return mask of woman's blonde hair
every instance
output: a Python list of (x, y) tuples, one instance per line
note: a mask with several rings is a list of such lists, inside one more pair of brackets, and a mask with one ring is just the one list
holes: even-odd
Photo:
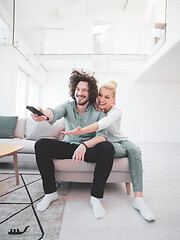
[(102, 85), (101, 88), (105, 88), (106, 89), (114, 91), (113, 92), (113, 97), (117, 96), (116, 95), (116, 93), (117, 83), (114, 81), (112, 80)]

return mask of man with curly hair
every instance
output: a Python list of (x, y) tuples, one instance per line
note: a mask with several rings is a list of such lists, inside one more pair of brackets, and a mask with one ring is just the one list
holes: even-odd
[[(91, 193), (90, 203), (92, 208), (95, 219), (99, 219), (105, 216), (105, 211), (100, 200), (103, 197), (105, 185), (112, 168), (114, 156), (114, 149), (111, 143), (106, 141), (106, 130), (80, 135), (64, 136), (63, 142), (55, 139), (41, 139), (36, 142), (35, 146), (36, 160), (42, 179), (45, 196), (43, 198), (37, 205), (37, 211), (44, 211), (49, 207), (50, 203), (58, 199), (58, 195), (56, 189), (54, 167), (53, 159), (72, 159), (73, 163), (91, 162), (96, 163)], [(104, 113), (96, 110), (94, 106), (98, 94), (97, 83), (95, 78), (84, 72), (74, 71), (71, 74), (69, 86), (70, 90), (70, 95), (73, 99), (73, 101), (68, 101), (59, 105), (54, 109), (48, 109), (44, 110), (40, 108), (39, 110), (47, 116), (40, 116), (33, 114), (32, 116), (35, 121), (47, 121), (51, 124), (63, 117), (65, 118), (66, 131), (69, 131), (78, 127), (79, 126), (84, 127), (98, 121), (104, 117)], [(49, 120), (46, 120), (48, 116)]]

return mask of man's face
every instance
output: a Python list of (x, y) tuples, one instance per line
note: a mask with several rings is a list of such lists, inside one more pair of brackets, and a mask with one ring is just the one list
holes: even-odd
[(82, 105), (86, 104), (89, 100), (89, 91), (88, 82), (80, 81), (77, 85), (75, 91), (75, 98), (77, 105)]

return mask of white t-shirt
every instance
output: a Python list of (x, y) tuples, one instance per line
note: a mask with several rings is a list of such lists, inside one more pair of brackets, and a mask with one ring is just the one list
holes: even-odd
[(120, 128), (121, 124), (121, 120), (122, 114), (121, 110), (119, 109), (115, 106), (113, 106), (110, 111), (106, 114), (106, 116), (99, 121), (98, 122), (99, 127), (98, 131), (102, 130), (103, 129), (107, 128), (107, 140), (110, 142), (115, 142), (123, 140), (127, 140), (127, 136), (126, 136), (121, 132)]

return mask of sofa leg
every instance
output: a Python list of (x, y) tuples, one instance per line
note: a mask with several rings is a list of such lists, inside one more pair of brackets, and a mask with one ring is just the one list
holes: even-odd
[(128, 195), (130, 195), (131, 189), (131, 183), (125, 183), (126, 187), (127, 196)]

